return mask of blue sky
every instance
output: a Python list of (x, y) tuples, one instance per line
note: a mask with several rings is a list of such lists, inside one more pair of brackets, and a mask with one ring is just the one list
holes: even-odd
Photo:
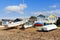
[(36, 15), (42, 14), (49, 15), (53, 13), (58, 16), (60, 15), (60, 0), (24, 0), (24, 4), (23, 5), (23, 0), (0, 0), (0, 19), (5, 18), (14, 18), (25, 17), (29, 17), (33, 15), (34, 16), (38, 16)]

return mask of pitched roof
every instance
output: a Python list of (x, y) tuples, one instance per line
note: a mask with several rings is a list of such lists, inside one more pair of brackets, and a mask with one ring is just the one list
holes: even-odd
[(51, 14), (49, 17), (57, 17), (55, 14)]
[(22, 21), (22, 19), (20, 18), (18, 18), (13, 21), (15, 22)]
[(36, 17), (48, 17), (42, 14), (41, 14)]

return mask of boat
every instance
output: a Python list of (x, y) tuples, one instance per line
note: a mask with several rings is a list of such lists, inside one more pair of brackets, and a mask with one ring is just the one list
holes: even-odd
[(41, 27), (44, 26), (44, 23), (39, 21), (37, 21), (34, 23), (34, 27), (37, 28), (38, 31), (38, 29), (41, 30)]
[(54, 24), (47, 24), (49, 25), (45, 25), (41, 27), (41, 29), (38, 28), (38, 30), (49, 31), (55, 29), (57, 29), (57, 26)]
[(33, 26), (33, 22), (27, 22), (24, 24), (24, 28), (29, 28)]
[(6, 29), (14, 27), (18, 27), (18, 25), (21, 29), (22, 26), (20, 26), (26, 22), (27, 21), (19, 21), (17, 22), (13, 22), (9, 23), (3, 27), (5, 28), (3, 29)]

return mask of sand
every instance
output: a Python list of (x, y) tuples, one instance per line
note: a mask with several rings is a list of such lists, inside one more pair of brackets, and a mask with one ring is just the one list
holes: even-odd
[(60, 40), (60, 29), (54, 30), (49, 32), (37, 31), (37, 29), (35, 28), (29, 28), (24, 30), (18, 29), (14, 29), (4, 30), (0, 30), (0, 40)]

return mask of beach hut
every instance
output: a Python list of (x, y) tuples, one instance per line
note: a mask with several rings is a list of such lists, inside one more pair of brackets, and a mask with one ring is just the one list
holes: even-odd
[(13, 22), (13, 20), (7, 19), (2, 19), (2, 25), (7, 25), (12, 22)]
[(37, 16), (37, 21), (45, 23), (47, 16), (46, 16), (42, 14), (41, 14)]
[[(5, 29), (6, 26), (11, 22), (13, 21), (9, 19), (1, 19), (0, 22), (0, 29)], [(10, 21), (10, 22), (9, 23), (9, 21)]]
[(47, 23), (57, 23), (55, 22), (59, 19), (58, 18), (55, 14), (52, 14), (49, 16), (48, 17), (47, 19), (49, 20), (45, 22)]

